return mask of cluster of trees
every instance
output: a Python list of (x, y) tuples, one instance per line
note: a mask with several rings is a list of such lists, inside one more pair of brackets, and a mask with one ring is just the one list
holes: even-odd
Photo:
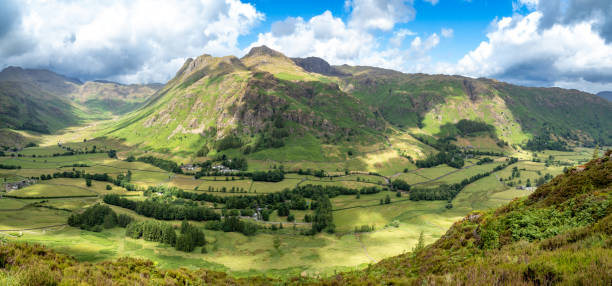
[(416, 161), (416, 166), (419, 168), (429, 168), (437, 166), (442, 164), (446, 164), (452, 167), (457, 168), (462, 168), (464, 165), (463, 155), (461, 152), (451, 151), (441, 151), (434, 155), (430, 155), (425, 159)]
[(273, 119), (272, 123), (262, 134), (261, 138), (257, 142), (255, 146), (254, 150), (248, 149), (246, 148), (242, 151), (246, 154), (259, 150), (267, 148), (279, 148), (285, 145), (284, 139), (290, 135), (290, 131), (286, 128), (284, 119), (280, 115), (276, 115)]
[(474, 150), (466, 150), (463, 152), (467, 155), (479, 155), (494, 156), (501, 157), (505, 155), (501, 152), (488, 151)]
[(158, 167), (161, 169), (171, 172), (179, 174), (183, 173), (182, 172), (182, 170), (177, 163), (173, 161), (155, 157), (153, 156), (145, 156), (135, 159), (138, 161), (150, 164)]
[(469, 178), (464, 179), (459, 183), (453, 184), (451, 185), (443, 184), (435, 188), (413, 188), (410, 193), (410, 200), (416, 201), (423, 200), (448, 200), (449, 202), (466, 186), (476, 181), (477, 180), (490, 175), (493, 173), (503, 169), (508, 166), (517, 162), (519, 160), (513, 157), (508, 159), (505, 163), (496, 167), (491, 171), (475, 175)]
[(72, 171), (57, 172), (52, 174), (44, 175), (44, 174), (39, 177), (40, 180), (48, 180), (54, 178), (83, 178), (87, 181), (92, 181), (90, 180), (109, 182), (122, 187), (129, 191), (135, 191), (138, 189), (136, 185), (130, 183), (131, 179), (131, 171), (128, 170), (127, 174), (118, 174), (116, 178), (112, 178), (111, 176), (106, 173), (100, 174), (96, 173), (92, 174), (86, 173), (83, 171), (76, 170)]
[(126, 228), (126, 236), (136, 239), (142, 238), (145, 240), (158, 242), (174, 246), (179, 251), (191, 252), (198, 246), (204, 246), (206, 242), (204, 233), (201, 230), (185, 221), (182, 222), (179, 236), (176, 235), (176, 232), (173, 226), (167, 223), (155, 221), (142, 221), (138, 222), (131, 222)]
[(72, 214), (67, 221), (68, 225), (75, 227), (79, 227), (82, 229), (99, 232), (104, 228), (111, 228), (116, 226), (125, 227), (133, 221), (132, 217), (124, 214), (118, 215), (109, 207), (103, 205), (97, 204), (88, 208), (82, 214)]
[(479, 133), (488, 133), (495, 137), (495, 127), (484, 122), (470, 120), (466, 119), (463, 119), (458, 122), (455, 125), (461, 135), (467, 136)]
[(254, 223), (246, 221), (241, 220), (238, 216), (225, 216), (222, 221), (211, 221), (206, 223), (205, 227), (206, 229), (222, 231), (227, 232), (238, 232), (248, 236), (255, 235), (258, 229), (258, 225)]
[(176, 205), (149, 200), (141, 201), (135, 201), (120, 197), (119, 195), (114, 194), (104, 195), (103, 201), (108, 204), (119, 206), (123, 208), (132, 210), (141, 215), (154, 218), (160, 220), (191, 220), (198, 221), (219, 220), (221, 216), (212, 209), (205, 207), (178, 205)]
[(332, 205), (330, 200), (328, 196), (324, 194), (318, 196), (317, 201), (317, 207), (314, 213), (312, 224), (312, 233), (318, 233), (322, 231), (325, 231), (329, 233), (335, 233), (335, 226), (333, 222)]
[(0, 164), (0, 169), (21, 169), (21, 166), (17, 165), (10, 165)]
[(481, 159), (475, 164), (480, 165), (488, 163), (492, 163), (493, 161), (494, 160), (489, 157), (485, 157)]
[(409, 191), (411, 187), (407, 182), (401, 179), (396, 179), (391, 182), (391, 187), (396, 190), (398, 190)]
[(217, 151), (221, 151), (229, 149), (238, 148), (242, 147), (243, 143), (240, 138), (234, 135), (229, 135), (216, 142), (216, 147)]
[(524, 147), (525, 149), (535, 151), (549, 150), (568, 151), (573, 151), (567, 147), (566, 143), (558, 140), (554, 140), (547, 134), (543, 135), (535, 136), (533, 138), (528, 140)]
[(284, 178), (284, 173), (282, 170), (276, 169), (278, 170), (261, 171), (257, 171), (252, 173), (252, 180), (255, 181), (275, 182), (279, 182), (283, 180)]
[(315, 176), (321, 178), (326, 177), (328, 176), (326, 172), (323, 170), (314, 170), (310, 169), (302, 170), (304, 169), (299, 169), (297, 173), (301, 175), (310, 175)]
[(360, 226), (355, 226), (354, 228), (354, 232), (357, 233), (371, 232), (375, 231), (375, 226), (373, 225), (362, 225)]

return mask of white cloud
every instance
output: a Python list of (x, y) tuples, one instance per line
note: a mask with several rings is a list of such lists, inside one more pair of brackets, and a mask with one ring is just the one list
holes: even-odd
[(453, 37), (454, 31), (453, 29), (449, 28), (442, 28), (441, 30), (441, 34), (444, 38), (448, 38)]
[(237, 38), (249, 32), (251, 28), (265, 17), (251, 5), (242, 3), (238, 0), (184, 0), (173, 2), (159, 0), (63, 1), (59, 0), (41, 1), (33, 0), (20, 4), (19, 18), (15, 18), (11, 31), (0, 37), (0, 57), (5, 65), (18, 65), (28, 67), (48, 68), (58, 72), (87, 79), (102, 78), (130, 82), (164, 81), (173, 75), (187, 57), (200, 55), (205, 52), (217, 55), (238, 54)]
[(416, 13), (412, 5), (414, 1), (410, 0), (354, 0), (350, 2), (345, 2), (345, 6), (351, 7), (352, 9), (349, 22), (349, 26), (359, 29), (370, 30), (378, 29), (379, 30), (388, 31), (394, 28), (395, 24), (408, 22), (414, 19)]
[(389, 40), (390, 44), (394, 47), (400, 47), (407, 36), (415, 36), (417, 33), (411, 31), (407, 29), (399, 29), (393, 33), (393, 35)]
[[(244, 52), (255, 46), (266, 45), (291, 57), (303, 57), (314, 56), (322, 58), (333, 64), (367, 65), (393, 69), (408, 72), (421, 72), (431, 65), (428, 53), (440, 43), (440, 37), (435, 33), (423, 38), (408, 29), (397, 29), (388, 40), (390, 46), (381, 45), (385, 42), (380, 37), (374, 36), (371, 32), (345, 22), (340, 18), (334, 17), (329, 10), (322, 14), (315, 16), (308, 20), (301, 18), (295, 18), (295, 27), (291, 34), (282, 34), (271, 32), (259, 34), (257, 41), (251, 44)], [(409, 47), (402, 48), (402, 43), (410, 36), (418, 36), (411, 40)], [(286, 23), (287, 19), (277, 23)]]
[(483, 42), (475, 49), (467, 54), (455, 65), (440, 64), (437, 71), (452, 74), (460, 74), (477, 77), (482, 76), (493, 77), (521, 84), (552, 86), (574, 87), (593, 92), (599, 91), (601, 87), (610, 85), (612, 77), (612, 45), (606, 43), (604, 39), (593, 29), (592, 22), (584, 22), (568, 25), (555, 24), (548, 29), (541, 30), (538, 28), (543, 15), (538, 10), (525, 16), (516, 15), (512, 18), (506, 17), (494, 22), (492, 31), (487, 34), (488, 40)]
[(432, 4), (432, 5), (436, 5), (439, 1), (440, 0), (425, 0), (423, 1), (428, 2)]

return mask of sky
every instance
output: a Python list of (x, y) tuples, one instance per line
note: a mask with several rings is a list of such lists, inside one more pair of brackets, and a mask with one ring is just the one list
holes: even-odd
[(318, 56), (333, 64), (367, 65), (395, 69), (406, 73), (455, 74), (473, 77), (486, 77), (528, 86), (555, 86), (593, 92), (612, 90), (612, 17), (612, 0), (342, 0), (338, 1), (217, 0), (0, 0), (0, 68), (11, 66), (46, 69), (83, 80), (103, 79), (127, 83), (165, 82), (173, 77), (185, 60), (205, 53), (215, 56), (235, 55), (241, 57), (255, 46), (266, 45), (291, 57)]

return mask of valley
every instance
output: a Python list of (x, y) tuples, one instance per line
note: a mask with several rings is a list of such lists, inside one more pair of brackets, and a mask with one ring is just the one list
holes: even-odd
[[(43, 99), (64, 104), (48, 109), (54, 112), (69, 111), (68, 120), (52, 121), (39, 117), (33, 126), (16, 121), (3, 120), (0, 160), (0, 236), (6, 241), (39, 244), (83, 262), (100, 263), (125, 257), (148, 259), (161, 269), (205, 269), (224, 272), (234, 277), (269, 277), (280, 280), (295, 277), (326, 278), (340, 272), (358, 271), (440, 240), (456, 222), (476, 211), (496, 208), (526, 198), (554, 178), (601, 155), (612, 142), (609, 128), (601, 128), (612, 121), (612, 104), (594, 95), (571, 90), (520, 87), (486, 79), (402, 73), (372, 67), (331, 66), (319, 58), (293, 59), (262, 45), (240, 59), (234, 56), (216, 57), (205, 55), (188, 60), (167, 85), (130, 86), (94, 81), (83, 84), (55, 74), (11, 68), (4, 71), (0, 83), (31, 87)], [(32, 104), (32, 114), (45, 114), (48, 110)], [(5, 99), (25, 94), (7, 90)]]

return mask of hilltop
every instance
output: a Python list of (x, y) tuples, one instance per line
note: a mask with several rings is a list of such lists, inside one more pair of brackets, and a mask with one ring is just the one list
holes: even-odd
[(612, 101), (612, 91), (603, 91), (598, 93), (597, 92), (597, 96), (601, 97), (609, 101)]

